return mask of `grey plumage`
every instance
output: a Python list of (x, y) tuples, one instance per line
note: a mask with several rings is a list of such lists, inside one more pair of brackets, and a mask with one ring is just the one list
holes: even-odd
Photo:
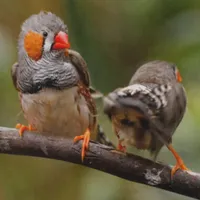
[(94, 99), (98, 99), (103, 97), (103, 94), (99, 91), (98, 91), (93, 87), (89, 84), (91, 84), (90, 77), (88, 70), (86, 61), (83, 58), (79, 53), (73, 50), (69, 49), (68, 51), (70, 62), (73, 63), (74, 66), (80, 75), (82, 81), (88, 88), (89, 86), (90, 92), (91, 94)]
[[(19, 37), (18, 44), (18, 62), (12, 66), (11, 74), (14, 86), (19, 91), (19, 95), (24, 115), (30, 124), (40, 131), (49, 133), (54, 132), (59, 129), (59, 135), (77, 135), (85, 133), (84, 127), (90, 128), (93, 139), (101, 140), (100, 142), (106, 143), (104, 134), (100, 131), (100, 137), (96, 131), (96, 109), (95, 104), (87, 92), (91, 92), (91, 96), (95, 98), (103, 97), (101, 93), (93, 89), (90, 85), (90, 80), (89, 73), (86, 62), (80, 54), (74, 50), (61, 48), (57, 50), (52, 48), (55, 42), (55, 38), (59, 32), (68, 33), (67, 27), (61, 19), (52, 13), (48, 12), (40, 12), (39, 14), (31, 16), (23, 23)], [(31, 34), (30, 33), (38, 38), (30, 38), (32, 46), (28, 46), (24, 39)], [(28, 52), (28, 50), (33, 54), (35, 49), (41, 53), (35, 60)], [(82, 95), (79, 87), (85, 90), (86, 96)], [(74, 123), (76, 127), (72, 127)], [(88, 126), (85, 125), (89, 122)], [(39, 44), (39, 47), (35, 46)]]
[(125, 143), (141, 148), (147, 149), (156, 157), (162, 146), (171, 143), (173, 134), (183, 117), (186, 107), (186, 97), (184, 89), (180, 83), (176, 80), (176, 65), (162, 61), (154, 61), (145, 64), (139, 68), (133, 76), (128, 87), (118, 89), (111, 93), (106, 97), (104, 99), (104, 112), (109, 116), (112, 121), (115, 121), (114, 125), (118, 132), (119, 137), (124, 137)]
[[(37, 15), (33, 15), (24, 22), (22, 26), (22, 30), (19, 36), (18, 45), (18, 64), (19, 66), (15, 72), (15, 76), (18, 77), (16, 83), (21, 92), (26, 93), (34, 93), (40, 90), (45, 87), (53, 87), (59, 89), (69, 88), (75, 86), (78, 82), (80, 78), (78, 73), (76, 69), (65, 55), (63, 50), (58, 51), (54, 50), (52, 51), (51, 47), (53, 44), (54, 38), (58, 31), (63, 31), (68, 33), (67, 27), (60, 18), (53, 14), (49, 12), (41, 12)], [(40, 34), (41, 35), (45, 32), (49, 33), (43, 42), (43, 51), (40, 59), (36, 61), (28, 56), (26, 51), (24, 47), (24, 36), (30, 31), (32, 31)], [(45, 45), (50, 47), (45, 49)], [(46, 69), (48, 65), (48, 70)]]
[(42, 11), (38, 14), (35, 14), (31, 16), (26, 20), (24, 22), (22, 25), (21, 30), (19, 37), (18, 44), (18, 53), (19, 59), (23, 58), (24, 57), (24, 53), (26, 53), (24, 49), (24, 38), (26, 34), (30, 31), (36, 32), (41, 34), (42, 35), (44, 31), (48, 33), (48, 37), (47, 39), (49, 43), (53, 43), (54, 37), (56, 32), (61, 31), (68, 33), (68, 29), (67, 27), (61, 19), (54, 14), (50, 12), (46, 12)]

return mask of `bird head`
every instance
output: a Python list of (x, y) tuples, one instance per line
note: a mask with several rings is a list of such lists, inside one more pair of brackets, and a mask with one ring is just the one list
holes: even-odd
[(155, 60), (157, 61), (152, 61), (147, 63), (143, 65), (136, 71), (131, 80), (129, 84), (140, 83), (147, 83), (164, 84), (171, 83), (182, 82), (182, 78), (180, 73), (178, 69), (175, 64), (166, 62), (167, 61), (163, 61)]
[(19, 66), (17, 72), (17, 85), (21, 92), (34, 93), (39, 91), (44, 88), (54, 88), (58, 89), (67, 88), (74, 86), (78, 83), (80, 77), (75, 67), (71, 62), (68, 54), (70, 46), (68, 39), (68, 31), (67, 27), (61, 19), (54, 14), (50, 12), (43, 12), (43, 11), (38, 14), (33, 15), (28, 18), (22, 25), (21, 30), (19, 37), (18, 44), (18, 64)]
[(66, 49), (70, 48), (70, 45), (68, 39), (68, 31), (67, 27), (61, 19), (54, 14), (49, 12), (41, 12), (38, 14), (30, 16), (24, 23), (23, 23), (18, 43), (19, 47), (19, 56), (28, 56), (31, 60), (36, 61), (40, 60), (42, 57), (47, 56), (57, 56), (58, 54), (62, 54), (66, 52)]

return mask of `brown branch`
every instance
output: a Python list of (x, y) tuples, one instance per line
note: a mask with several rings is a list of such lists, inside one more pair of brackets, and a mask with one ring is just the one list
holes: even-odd
[(89, 150), (83, 164), (81, 161), (80, 150), (81, 152), (81, 141), (74, 145), (72, 140), (52, 137), (46, 137), (39, 134), (25, 132), (24, 136), (20, 138), (16, 129), (0, 127), (0, 153), (33, 156), (48, 158), (66, 161), (87, 166), (128, 180), (148, 185), (170, 191), (187, 196), (200, 199), (200, 174), (194, 173), (193, 172), (189, 173), (181, 171), (178, 171), (173, 178), (173, 180), (170, 179), (170, 174), (171, 168), (165, 165), (153, 162), (135, 155), (118, 153), (110, 147), (92, 142), (90, 142)]

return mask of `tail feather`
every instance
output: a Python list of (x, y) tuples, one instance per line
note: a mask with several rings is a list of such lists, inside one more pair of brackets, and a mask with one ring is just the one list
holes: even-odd
[(94, 87), (91, 86), (89, 87), (90, 93), (93, 99), (98, 99), (103, 97), (104, 95), (99, 91), (94, 88)]
[(105, 134), (101, 126), (99, 124), (98, 126), (97, 130), (98, 128), (97, 136), (96, 140), (100, 143), (105, 145), (108, 146), (115, 148), (117, 147), (109, 140), (109, 139)]

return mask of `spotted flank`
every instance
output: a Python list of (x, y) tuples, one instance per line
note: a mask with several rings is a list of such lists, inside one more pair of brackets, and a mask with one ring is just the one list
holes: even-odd
[(145, 86), (141, 84), (135, 84), (124, 88), (118, 91), (117, 94), (120, 97), (134, 97), (139, 99), (145, 102), (145, 103), (149, 103), (146, 101), (148, 101), (155, 104), (157, 109), (164, 107), (167, 105), (167, 101), (166, 94), (168, 92), (172, 89), (170, 84), (163, 85), (159, 85), (153, 88), (150, 88)]

